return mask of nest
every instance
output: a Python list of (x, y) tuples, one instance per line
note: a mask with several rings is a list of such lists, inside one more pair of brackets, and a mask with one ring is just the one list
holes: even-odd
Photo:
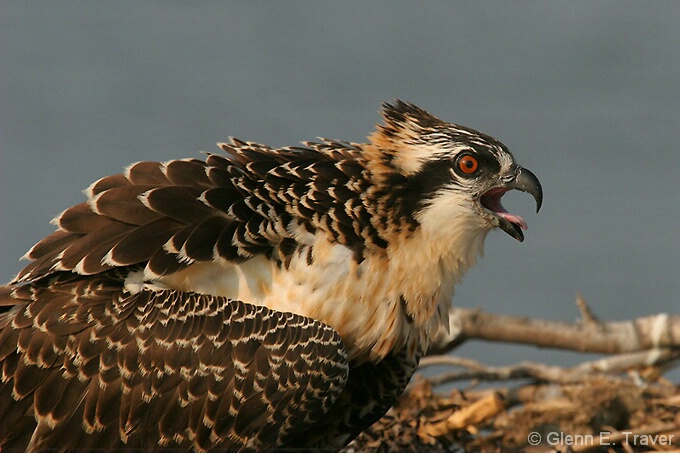
[(380, 420), (363, 433), (346, 448), (346, 452), (627, 452), (680, 451), (680, 387), (662, 378), (646, 381), (638, 373), (621, 376), (596, 375), (571, 383), (532, 382), (511, 389), (502, 387), (463, 391), (458, 389), (445, 393), (437, 393), (429, 379), (418, 377), (396, 405)]

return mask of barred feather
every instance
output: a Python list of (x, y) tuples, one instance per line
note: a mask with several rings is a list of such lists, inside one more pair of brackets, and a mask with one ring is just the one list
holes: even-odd
[[(60, 450), (79, 451), (109, 432), (119, 441), (113, 447), (144, 451), (158, 450), (161, 446), (183, 449), (232, 451), (246, 447), (250, 449), (272, 445), (259, 441), (260, 437), (282, 443), (307, 428), (297, 426), (294, 421), (305, 419), (312, 425), (332, 408), (348, 377), (348, 363), (341, 339), (327, 326), (297, 315), (274, 312), (265, 308), (217, 297), (168, 291), (125, 294), (114, 281), (96, 278), (98, 286), (105, 289), (86, 296), (76, 292), (81, 283), (77, 281), (39, 290), (30, 300), (15, 300), (39, 320), (44, 319), (41, 331), (29, 326), (15, 330), (8, 329), (14, 314), (5, 314), (0, 320), (0, 332), (19, 335), (19, 340), (3, 361), (4, 371), (0, 388), (0, 402), (14, 404), (1, 416), (0, 443), (18, 435), (15, 428), (27, 411), (19, 402), (35, 408), (35, 422), (25, 431), (36, 434), (28, 450), (44, 450), (58, 446)], [(58, 330), (64, 323), (52, 324), (55, 315), (60, 320), (70, 320), (80, 326), (75, 332)], [(46, 346), (53, 350), (53, 360), (46, 364), (38, 359)], [(79, 421), (69, 437), (63, 436), (73, 418)], [(6, 287), (0, 298), (17, 298)], [(143, 416), (143, 421), (126, 413), (126, 409)], [(288, 387), (276, 377), (287, 377)], [(125, 446), (118, 433), (125, 433)], [(106, 310), (96, 310), (102, 304)], [(279, 402), (285, 402), (283, 412)]]

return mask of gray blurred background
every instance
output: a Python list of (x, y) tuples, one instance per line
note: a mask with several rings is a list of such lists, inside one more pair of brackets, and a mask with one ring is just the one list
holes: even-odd
[[(458, 288), (454, 304), (506, 314), (572, 321), (579, 316), (573, 301), (578, 291), (604, 319), (625, 319), (663, 312), (678, 312), (680, 258), (678, 181), (680, 138), (680, 1), (578, 1), (282, 2), (42, 2), (2, 1), (0, 13), (0, 282), (9, 281), (22, 266), (17, 259), (53, 228), (48, 221), (64, 209), (84, 200), (80, 191), (100, 177), (116, 173), (131, 162), (200, 156), (199, 151), (217, 151), (215, 143), (233, 136), (280, 147), (319, 136), (361, 142), (379, 120), (379, 103), (397, 98), (411, 101), (444, 119), (481, 130), (507, 143), (519, 161), (540, 177), (545, 194), (543, 211), (536, 216), (530, 196), (519, 193), (504, 198), (507, 209), (522, 214), (529, 223), (526, 242), (520, 244), (499, 230), (488, 236), (485, 257)], [(455, 352), (496, 366), (527, 359), (571, 366), (584, 359), (582, 355), (471, 341)]]

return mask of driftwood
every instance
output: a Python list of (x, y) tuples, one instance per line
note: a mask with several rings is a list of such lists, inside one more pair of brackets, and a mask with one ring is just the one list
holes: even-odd
[[(482, 311), (456, 308), (450, 311), (450, 331), (439, 333), (436, 343), (421, 363), (421, 370), (434, 366), (445, 366), (451, 370), (425, 378), (421, 375), (410, 385), (401, 401), (390, 410), (387, 415), (362, 434), (348, 447), (347, 451), (379, 452), (470, 451), (490, 452), (507, 451), (536, 452), (615, 452), (680, 451), (680, 386), (665, 379), (663, 374), (680, 363), (680, 315), (659, 314), (628, 321), (604, 322), (596, 317), (580, 295), (576, 302), (582, 318), (576, 324), (490, 314)], [(567, 368), (530, 362), (500, 367), (491, 367), (473, 360), (443, 354), (470, 339), (517, 343), (590, 353), (602, 353), (608, 356)], [(447, 392), (436, 392), (439, 386), (457, 384), (467, 387)], [(494, 385), (509, 380), (521, 380), (522, 384), (511, 387)]]

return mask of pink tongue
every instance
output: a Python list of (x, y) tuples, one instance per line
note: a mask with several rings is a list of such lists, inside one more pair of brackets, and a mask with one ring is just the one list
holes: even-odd
[(511, 214), (507, 212), (503, 211), (498, 211), (497, 214), (512, 223), (520, 226), (523, 230), (527, 230), (528, 226), (523, 218), (517, 215)]
[(514, 224), (519, 225), (523, 230), (527, 230), (528, 227), (527, 224), (523, 218), (517, 215), (509, 213), (502, 205), (499, 200), (497, 205), (495, 208), (496, 214), (504, 218), (510, 222)]

